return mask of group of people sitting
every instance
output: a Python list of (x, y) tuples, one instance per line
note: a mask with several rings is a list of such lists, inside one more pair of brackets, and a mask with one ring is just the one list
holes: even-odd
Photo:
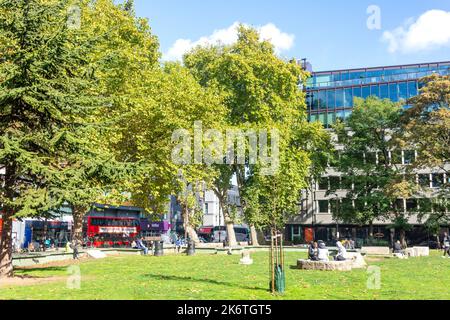
[[(329, 251), (326, 245), (323, 241), (319, 240), (318, 242), (311, 242), (308, 249), (308, 259), (312, 261), (322, 261), (326, 262), (330, 261), (329, 256)], [(343, 244), (337, 240), (336, 245), (338, 249), (337, 255), (334, 258), (335, 261), (345, 261), (346, 259), (347, 250)]]

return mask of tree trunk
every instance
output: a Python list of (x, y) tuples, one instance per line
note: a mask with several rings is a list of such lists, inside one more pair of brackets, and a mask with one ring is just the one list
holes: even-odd
[(441, 246), (439, 234), (438, 234), (434, 237), (436, 237), (437, 247), (439, 249), (441, 249)]
[(373, 226), (373, 222), (371, 221), (369, 224), (369, 238), (372, 239), (374, 238), (374, 233), (373, 229), (374, 230)]
[(228, 211), (228, 209), (226, 201), (222, 196), (219, 200), (226, 227), (227, 235), (227, 242), (229, 247), (233, 247), (237, 246), (237, 242), (235, 233), (234, 228), (234, 224), (232, 220)]
[(250, 226), (250, 230), (251, 242), (252, 246), (259, 246), (259, 244), (258, 240), (256, 227), (253, 225)]
[(195, 230), (191, 225), (189, 219), (189, 210), (186, 205), (183, 205), (183, 215), (182, 213), (183, 219), (183, 223), (185, 231), (190, 240), (194, 241), (197, 245), (200, 242), (196, 231)]
[(407, 248), (406, 235), (406, 234), (405, 230), (401, 229), (403, 230), (400, 230), (400, 241), (403, 248)]
[(12, 252), (13, 252), (12, 243), (12, 234), (13, 222), (12, 218), (13, 214), (12, 209), (5, 207), (3, 214), (3, 225), (1, 233), (0, 244), (0, 278), (13, 277)]
[[(2, 229), (0, 237), (0, 278), (13, 277), (13, 272), (12, 255), (13, 251), (12, 242), (13, 220), (14, 210), (10, 205), (4, 205), (4, 208), (2, 218)], [(14, 184), (15, 174), (16, 170), (14, 165), (10, 166), (5, 166), (5, 177), (4, 190), (6, 198), (11, 202), (15, 201), (14, 200)]]
[(234, 229), (234, 223), (230, 220), (225, 217), (226, 228), (227, 232), (227, 242), (229, 247), (235, 247), (238, 245)]
[(83, 237), (83, 219), (85, 215), (87, 212), (87, 208), (86, 208), (79, 206), (72, 206), (73, 224), (72, 236), (72, 240), (77, 240), (81, 243), (82, 243)]
[(391, 228), (390, 232), (390, 236), (391, 248), (394, 248), (395, 240), (395, 229), (393, 228)]

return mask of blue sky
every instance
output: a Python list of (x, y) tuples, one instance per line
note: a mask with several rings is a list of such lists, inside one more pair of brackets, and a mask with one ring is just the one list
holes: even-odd
[[(236, 21), (259, 27), (267, 26), (262, 29), (274, 39), (278, 39), (279, 54), (284, 57), (308, 58), (312, 64), (315, 71), (361, 67), (450, 60), (450, 0), (348, 0), (344, 1), (330, 0), (318, 0), (312, 1), (298, 0), (135, 0), (137, 15), (148, 18), (153, 32), (159, 37), (161, 49), (167, 59), (175, 59), (175, 55), (169, 55), (168, 51), (179, 54), (181, 48), (192, 46), (203, 36), (210, 40), (230, 36), (230, 28)], [(368, 14), (367, 10), (370, 5), (375, 5), (381, 10), (380, 29), (367, 28), (367, 19), (375, 25), (378, 20), (371, 19), (375, 11)], [(224, 30), (211, 37), (215, 30)]]

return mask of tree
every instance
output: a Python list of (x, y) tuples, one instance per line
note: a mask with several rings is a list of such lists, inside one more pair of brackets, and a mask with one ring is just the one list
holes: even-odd
[[(450, 112), (449, 108), (450, 96), (450, 76), (440, 76), (435, 74), (421, 79), (422, 87), (419, 95), (410, 99), (409, 104), (413, 106), (405, 112), (401, 119), (402, 126), (397, 138), (399, 142), (405, 149), (416, 150), (417, 156), (415, 160), (409, 168), (410, 185), (416, 185), (416, 171), (429, 168), (436, 172), (446, 173), (448, 178), (450, 174), (449, 168), (450, 158)], [(416, 192), (416, 197), (420, 199), (416, 210), (420, 220), (424, 221), (430, 231), (438, 237), (440, 226), (450, 224), (450, 206), (448, 200), (450, 196), (450, 183), (447, 179), (437, 192), (427, 187), (420, 187)]]
[[(219, 45), (196, 48), (183, 57), (185, 64), (202, 86), (215, 89), (225, 96), (224, 103), (228, 112), (226, 123), (230, 128), (244, 131), (253, 130), (264, 130), (268, 131), (273, 128), (285, 130), (301, 119), (306, 119), (305, 112), (304, 94), (299, 88), (299, 83), (306, 79), (307, 75), (295, 61), (286, 62), (276, 56), (273, 46), (267, 41), (261, 41), (258, 33), (254, 29), (240, 26), (238, 32), (238, 39), (236, 43), (228, 46)], [(251, 227), (252, 243), (256, 245), (257, 241), (255, 225), (256, 221), (267, 221), (266, 217), (259, 217), (263, 212), (255, 207), (256, 203), (251, 193), (246, 191), (250, 184), (254, 188), (252, 176), (262, 169), (251, 168), (259, 164), (251, 164), (247, 155), (246, 164), (240, 163), (235, 159), (226, 165), (232, 165), (233, 173), (236, 177), (243, 211), (247, 222)], [(216, 185), (223, 186), (229, 184), (229, 175), (224, 175), (222, 180), (216, 180)], [(233, 223), (232, 217), (228, 216), (224, 218), (230, 231)], [(304, 168), (308, 166), (310, 162), (302, 162), (299, 167)], [(249, 152), (248, 142), (244, 148)], [(301, 126), (308, 126), (305, 120)], [(263, 185), (261, 180), (257, 185)], [(225, 210), (224, 215), (229, 215)]]
[[(104, 100), (97, 95), (95, 79), (89, 71), (89, 62), (86, 58), (89, 54), (91, 45), (85, 45), (67, 23), (69, 1), (19, 0), (20, 1), (2, 0), (0, 4), (0, 61), (0, 126), (0, 162), (5, 171), (0, 194), (0, 201), (3, 205), (4, 224), (1, 237), (0, 260), (0, 276), (13, 276), (11, 236), (13, 217), (43, 216), (53, 209), (59, 208), (63, 203), (65, 197), (57, 193), (62, 188), (67, 191), (77, 179), (87, 178), (74, 173), (77, 164), (92, 170), (94, 162), (85, 161), (83, 152), (89, 145), (89, 134), (93, 132), (90, 127), (98, 110), (104, 107)], [(72, 173), (79, 176), (64, 186), (64, 179)], [(94, 174), (95, 178), (102, 179)]]
[(204, 163), (202, 153), (200, 153), (201, 159), (197, 159), (197, 153), (192, 151), (192, 146), (203, 149), (207, 143), (202, 138), (204, 132), (196, 132), (195, 122), (205, 128), (221, 128), (225, 112), (219, 95), (210, 89), (201, 87), (187, 69), (176, 63), (168, 63), (161, 69), (146, 70), (142, 75), (139, 95), (130, 100), (129, 109), (122, 116), (123, 121), (122, 126), (118, 131), (118, 137), (116, 147), (122, 154), (124, 158), (131, 159), (139, 165), (138, 172), (129, 186), (133, 202), (152, 214), (159, 215), (166, 206), (170, 195), (177, 195), (177, 200), (181, 204), (186, 228), (192, 240), (198, 241), (193, 224), (196, 207), (195, 195), (199, 190), (189, 190), (189, 186), (196, 186), (205, 183), (209, 186), (216, 173), (214, 169)]
[(128, 101), (141, 97), (136, 88), (142, 85), (141, 74), (158, 66), (158, 41), (151, 33), (146, 20), (136, 18), (134, 14), (133, 1), (127, 1), (124, 6), (117, 6), (110, 0), (101, 0), (94, 3), (87, 1), (80, 2), (82, 23), (79, 32), (75, 33), (84, 45), (91, 45), (88, 53), (89, 69), (96, 81), (95, 87), (90, 88), (103, 98), (103, 107), (96, 110), (92, 117), (88, 132), (80, 132), (77, 136), (85, 140), (76, 141), (80, 148), (64, 161), (65, 171), (63, 183), (58, 185), (57, 194), (71, 206), (74, 220), (73, 236), (81, 240), (83, 217), (95, 203), (100, 201), (111, 204), (119, 204), (128, 199), (124, 194), (132, 177), (136, 172), (133, 160), (122, 156), (121, 150), (116, 149), (117, 133), (122, 125), (123, 115), (128, 109)]
[[(343, 175), (342, 179), (347, 181), (346, 186), (354, 185), (344, 199), (336, 199), (332, 204), (332, 210), (334, 217), (348, 223), (355, 223), (359, 225), (370, 225), (370, 237), (373, 237), (373, 221), (378, 220), (391, 219), (397, 221), (406, 221), (402, 207), (398, 206), (397, 199), (408, 197), (413, 191), (409, 189), (402, 171), (394, 156), (400, 151), (397, 141), (393, 137), (399, 125), (399, 121), (402, 109), (400, 104), (385, 100), (381, 100), (375, 97), (370, 97), (365, 100), (356, 98), (353, 112), (345, 123), (339, 122), (335, 125), (334, 130), (343, 149), (337, 162), (338, 169)], [(328, 194), (336, 192), (332, 187)], [(397, 224), (403, 230), (403, 225)]]

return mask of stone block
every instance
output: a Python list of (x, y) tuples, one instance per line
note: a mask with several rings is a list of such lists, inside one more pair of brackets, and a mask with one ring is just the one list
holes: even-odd
[(389, 255), (391, 254), (390, 249), (389, 247), (363, 247), (361, 250), (361, 252), (367, 255)]
[(353, 264), (352, 260), (340, 261), (327, 261), (329, 262), (321, 261), (317, 261), (305, 260), (301, 259), (297, 261), (297, 265), (298, 269), (307, 270), (333, 271), (351, 271), (352, 269), (352, 264)]

